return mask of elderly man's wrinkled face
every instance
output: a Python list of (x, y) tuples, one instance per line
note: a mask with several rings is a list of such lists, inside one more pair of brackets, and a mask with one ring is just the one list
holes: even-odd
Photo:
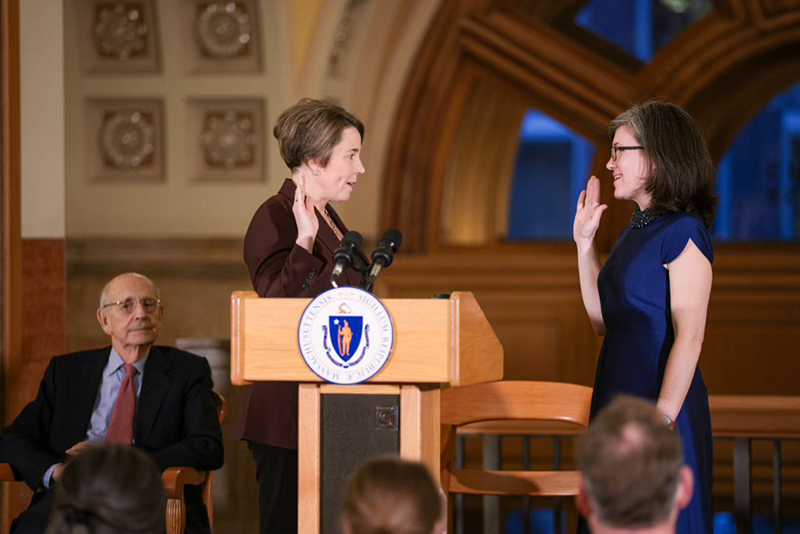
[(135, 347), (153, 344), (157, 337), (162, 315), (162, 308), (158, 300), (156, 289), (154, 285), (150, 280), (143, 276), (131, 274), (125, 274), (113, 279), (106, 288), (106, 298), (104, 304), (98, 311), (98, 319), (105, 333), (111, 336), (113, 345), (118, 352)]

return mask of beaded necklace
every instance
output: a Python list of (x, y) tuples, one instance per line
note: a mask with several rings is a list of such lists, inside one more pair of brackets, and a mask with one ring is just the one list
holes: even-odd
[(665, 214), (655, 215), (648, 209), (641, 210), (637, 207), (633, 213), (630, 220), (630, 227), (634, 229), (642, 228), (652, 222), (663, 216)]

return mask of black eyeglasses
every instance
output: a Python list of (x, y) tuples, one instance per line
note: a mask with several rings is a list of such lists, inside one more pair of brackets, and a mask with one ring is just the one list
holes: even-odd
[(118, 306), (121, 312), (125, 314), (129, 314), (133, 313), (137, 305), (141, 304), (143, 308), (146, 312), (151, 312), (155, 311), (161, 302), (159, 299), (151, 298), (145, 298), (141, 299), (127, 299), (124, 301), (120, 301), (108, 303), (101, 306), (101, 309), (114, 305)]
[(613, 161), (617, 161), (619, 156), (619, 152), (630, 150), (643, 150), (643, 146), (612, 146), (611, 151), (611, 158)]

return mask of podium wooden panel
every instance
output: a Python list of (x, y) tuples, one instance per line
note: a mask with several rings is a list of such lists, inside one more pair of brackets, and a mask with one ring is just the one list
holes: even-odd
[(320, 532), (321, 486), (322, 396), (328, 394), (383, 395), (400, 395), (400, 453), (402, 457), (424, 462), (438, 479), (441, 441), (440, 414), (440, 388), (450, 386), (462, 386), (500, 380), (503, 372), (503, 349), (473, 295), (468, 292), (455, 292), (447, 299), (387, 299), (382, 301), (392, 318), (395, 330), (394, 349), (386, 365), (376, 376), (364, 384), (345, 386), (326, 383), (308, 368), (300, 353), (298, 341), (298, 328), (301, 316), (311, 299), (261, 299), (252, 291), (233, 292), (231, 300), (232, 325), (231, 382), (237, 386), (263, 381), (299, 381), (299, 532)]

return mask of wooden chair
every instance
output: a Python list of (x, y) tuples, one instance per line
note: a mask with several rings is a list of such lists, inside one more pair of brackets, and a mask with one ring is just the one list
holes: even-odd
[[(184, 495), (184, 486), (189, 485), (200, 485), (202, 489), (203, 501), (208, 511), (209, 521), (213, 532), (213, 494), (214, 472), (199, 471), (189, 467), (173, 467), (165, 470), (162, 476), (167, 496), (166, 522), (167, 534), (184, 534), (186, 524), (186, 513)], [(214, 401), (218, 411), (219, 423), (223, 422), (227, 414), (227, 404), (223, 396), (212, 390)], [(3, 463), (0, 467), (0, 481), (13, 481), (17, 480), (10, 465)]]
[[(500, 381), (459, 388), (443, 390), (441, 394), (441, 413), (442, 435), (441, 481), (443, 490), (449, 494), (468, 494), (508, 496), (573, 496), (578, 494), (580, 486), (580, 475), (578, 471), (525, 471), (509, 470), (495, 471), (479, 469), (458, 469), (455, 464), (455, 455), (457, 434), (512, 434), (567, 435), (580, 433), (588, 426), (592, 389), (585, 386), (563, 383), (527, 381)], [(448, 531), (452, 531), (452, 508), (450, 512)]]
[[(184, 494), (184, 486), (189, 485), (200, 485), (204, 503), (208, 512), (210, 526), (213, 533), (213, 503), (214, 471), (201, 471), (188, 467), (173, 467), (165, 470), (162, 477), (167, 495), (167, 509), (166, 514), (167, 534), (184, 534), (186, 524), (186, 514)], [(224, 421), (227, 414), (227, 404), (223, 396), (216, 391), (212, 391), (214, 401), (218, 411), (220, 425)]]

